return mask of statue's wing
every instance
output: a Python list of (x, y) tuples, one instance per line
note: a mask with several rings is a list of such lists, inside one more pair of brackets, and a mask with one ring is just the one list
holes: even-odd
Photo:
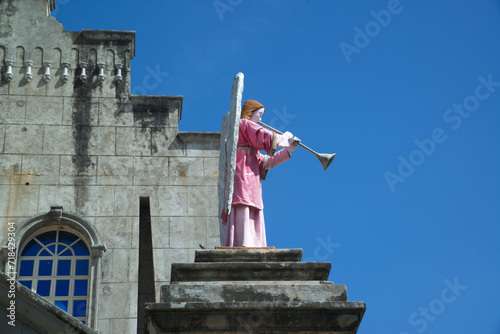
[[(219, 176), (218, 183), (219, 205), (219, 215), (225, 214), (230, 215), (234, 186), (234, 177), (236, 165), (236, 157), (239, 128), (239, 123), (241, 112), (243, 85), (244, 74), (238, 73), (234, 79), (232, 89), (230, 110), (223, 118), (221, 129), (220, 157), (219, 162)], [(222, 219), (220, 219), (221, 224), (221, 245), (224, 241), (224, 227), (222, 224)]]
[(227, 198), (226, 193), (227, 167), (227, 151), (228, 127), (230, 112), (227, 112), (223, 118), (221, 127), (220, 148), (219, 163), (218, 186), (219, 208), (219, 215), (221, 216), (224, 211), (225, 213), (226, 201)]

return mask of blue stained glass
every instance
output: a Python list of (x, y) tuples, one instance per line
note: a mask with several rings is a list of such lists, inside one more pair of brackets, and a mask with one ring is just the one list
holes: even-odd
[(50, 296), (50, 291), (51, 281), (49, 280), (39, 280), (37, 284), (37, 288), (36, 293), (40, 295), (41, 296)]
[(56, 300), (54, 303), (55, 305), (61, 309), (66, 312), (68, 311), (68, 301), (64, 300), (66, 301)]
[(59, 239), (58, 241), (67, 245), (70, 245), (78, 239), (79, 237), (71, 233), (63, 231), (60, 231), (59, 234)]
[(88, 275), (89, 273), (89, 260), (76, 260), (76, 275)]
[(47, 250), (43, 250), (39, 255), (40, 256), (52, 256)]
[(87, 245), (82, 241), (84, 240), (79, 240), (73, 247), (73, 249), (75, 253), (75, 255), (89, 255), (89, 251)]
[(88, 280), (75, 280), (74, 289), (74, 296), (87, 296), (87, 285)]
[[(35, 260), (20, 258), (19, 274), (19, 278), (32, 276), (39, 277), (38, 280), (21, 280), (20, 283), (27, 288), (36, 291), (39, 296), (57, 298), (66, 298), (71, 295), (82, 298), (87, 297), (89, 292), (90, 259), (75, 259), (69, 257), (78, 256), (90, 256), (90, 249), (86, 243), (78, 236), (65, 231), (49, 231), (39, 235), (29, 242), (23, 249), (21, 256), (40, 256)], [(87, 317), (88, 300), (73, 300), (58, 300), (54, 301), (55, 305), (67, 313), (72, 305), (71, 312), (75, 317)], [(56, 259), (52, 257), (56, 254), (65, 258)], [(85, 279), (75, 279), (70, 275), (75, 275)], [(55, 273), (57, 277), (50, 277)], [(56, 286), (51, 286), (53, 281)], [(40, 244), (44, 244), (45, 250)], [(74, 304), (69, 305), (70, 301)], [(67, 279), (63, 279), (65, 275)], [(48, 279), (41, 279), (43, 277)]]
[(71, 249), (69, 248), (67, 249), (62, 253), (58, 255), (62, 256), (72, 256), (74, 255)]
[(38, 275), (41, 276), (51, 276), (52, 274), (52, 265), (53, 261), (51, 260), (40, 260), (39, 262), (39, 266)]
[(73, 316), (76, 317), (85, 317), (86, 315), (86, 305), (87, 301), (85, 300), (74, 300), (73, 303)]
[(33, 274), (34, 260), (21, 260), (19, 275), (20, 276), (32, 276)]
[(21, 256), (36, 256), (41, 248), (42, 248), (35, 240), (31, 240), (24, 248), (21, 254)]
[(39, 235), (36, 237), (42, 244), (47, 245), (55, 242), (56, 238), (56, 231), (51, 231)]
[(32, 281), (20, 281), (18, 282), (29, 289), (31, 289), (32, 285)]
[(56, 283), (56, 296), (68, 296), (69, 294), (69, 285), (70, 281), (68, 280), (57, 280)]
[(56, 245), (54, 244), (51, 245), (47, 247), (50, 251), (51, 252), (53, 253), (51, 254), (55, 254), (55, 249)]
[[(73, 255), (73, 250), (70, 248), (66, 248), (66, 250), (60, 254), (58, 255), (63, 256), (73, 256), (74, 254)], [(59, 245), (59, 250), (63, 250), (65, 249), (60, 246), (62, 245)]]
[(57, 275), (60, 276), (66, 275), (70, 275), (71, 269), (71, 260), (58, 260)]

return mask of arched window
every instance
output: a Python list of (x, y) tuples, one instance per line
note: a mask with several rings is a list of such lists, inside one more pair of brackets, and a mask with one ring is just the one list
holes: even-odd
[[(97, 230), (91, 223), (76, 215), (64, 212), (62, 206), (52, 206), (50, 212), (35, 216), (20, 224), (16, 231), (17, 265), (18, 271), (17, 280), (25, 286), (48, 300), (92, 328), (97, 328), (99, 296), (99, 285), (100, 261), (106, 249), (105, 245), (101, 241)], [(5, 246), (3, 251), (5, 255)]]
[(83, 239), (76, 234), (60, 229), (56, 229), (43, 232), (31, 237), (21, 249), (18, 268), (18, 281), (25, 286), (51, 302), (60, 308), (86, 324), (88, 320), (88, 310), (91, 257), (89, 247)]

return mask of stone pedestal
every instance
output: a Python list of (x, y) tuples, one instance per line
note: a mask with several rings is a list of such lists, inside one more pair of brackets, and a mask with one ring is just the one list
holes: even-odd
[(219, 249), (217, 250), (200, 250), (196, 252), (194, 263), (182, 263), (172, 264), (171, 284), (162, 286), (161, 291), (161, 303), (146, 303), (146, 323), (147, 333), (155, 334), (162, 333), (336, 333), (341, 334), (356, 333), (366, 308), (364, 302), (348, 302), (346, 285), (337, 285), (327, 280), (332, 264), (325, 262), (300, 262), (303, 250), (297, 249), (283, 250), (261, 249)]

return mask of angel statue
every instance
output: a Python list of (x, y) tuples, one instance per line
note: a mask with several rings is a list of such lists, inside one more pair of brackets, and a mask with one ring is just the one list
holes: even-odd
[[(223, 245), (229, 247), (267, 247), (263, 208), (261, 180), (264, 180), (269, 169), (290, 159), (293, 151), (298, 147), (300, 140), (289, 132), (279, 134), (261, 127), (258, 123), (265, 111), (264, 105), (254, 100), (247, 100), (242, 106), (237, 132), (236, 160), (234, 171), (232, 198), (229, 202), (231, 207), (226, 210), (222, 210), (221, 217), (224, 228), (224, 236)], [(276, 152), (277, 147), (284, 148)], [(268, 154), (260, 153), (261, 149)]]

